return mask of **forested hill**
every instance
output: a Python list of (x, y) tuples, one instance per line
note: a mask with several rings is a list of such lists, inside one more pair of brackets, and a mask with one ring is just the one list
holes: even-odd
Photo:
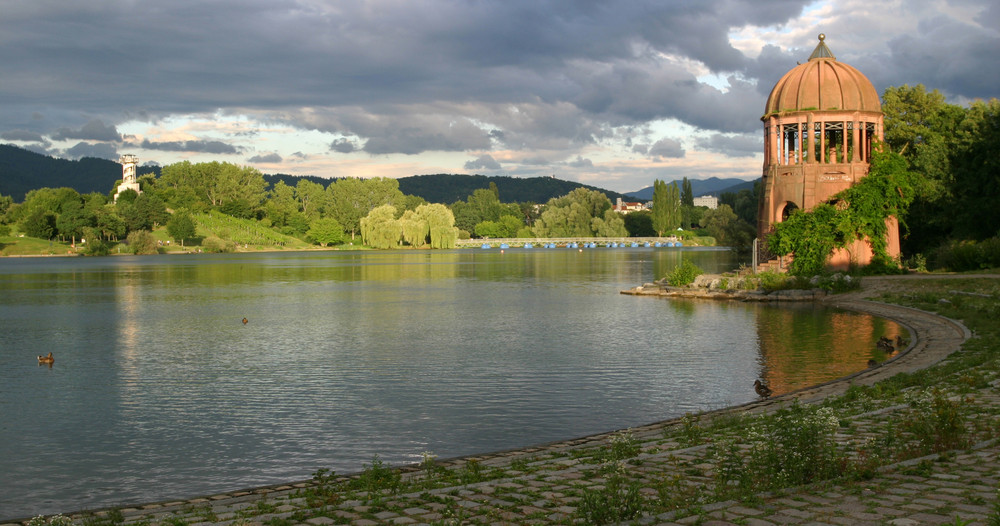
[(0, 144), (0, 195), (10, 196), (17, 202), (21, 202), (28, 191), (45, 187), (55, 188), (62, 187), (74, 188), (81, 193), (99, 192), (105, 194), (112, 190), (121, 179), (122, 173), (121, 165), (115, 162), (96, 158), (84, 158), (78, 161), (53, 158), (14, 146)]
[[(121, 178), (121, 165), (113, 161), (95, 158), (84, 158), (77, 161), (54, 158), (10, 145), (0, 145), (0, 195), (9, 196), (17, 202), (23, 201), (25, 194), (32, 190), (45, 187), (53, 188), (70, 187), (83, 194), (94, 192), (106, 194), (115, 189)], [(551, 198), (564, 195), (581, 186), (603, 192), (613, 201), (622, 194), (573, 182), (546, 177), (530, 178), (518, 178), (503, 176), (437, 174), (404, 177), (399, 179), (400, 190), (405, 194), (420, 196), (429, 202), (447, 204), (466, 199), (477, 189), (489, 188), (491, 182), (496, 184), (501, 201), (546, 203)], [(284, 174), (265, 174), (264, 178), (270, 186), (280, 181), (294, 187), (301, 178), (327, 186), (331, 179), (314, 176), (296, 176)], [(159, 171), (155, 167), (139, 166), (138, 175)]]
[(449, 204), (459, 200), (464, 200), (476, 190), (489, 188), (491, 182), (496, 184), (501, 202), (533, 202), (542, 204), (555, 197), (566, 195), (576, 188), (583, 187), (605, 193), (610, 200), (614, 201), (618, 197), (626, 198), (623, 194), (574, 182), (547, 177), (521, 178), (506, 176), (463, 175), (458, 174), (436, 174), (404, 177), (399, 179), (400, 190), (405, 194), (420, 196), (429, 202)]

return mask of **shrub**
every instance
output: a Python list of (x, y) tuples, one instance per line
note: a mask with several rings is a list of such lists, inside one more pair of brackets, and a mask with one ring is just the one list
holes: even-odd
[(146, 230), (137, 230), (129, 233), (127, 237), (127, 243), (132, 253), (138, 255), (145, 255), (158, 253), (157, 243), (151, 232)]
[(786, 282), (791, 278), (786, 274), (768, 271), (757, 274), (759, 288), (766, 291), (782, 290), (786, 288)]
[(209, 236), (202, 241), (202, 247), (204, 251), (220, 253), (230, 252), (234, 250), (234, 245), (231, 241), (224, 240), (216, 236)]
[(72, 526), (72, 520), (60, 514), (50, 517), (47, 521), (44, 516), (37, 516), (33, 518), (28, 522), (28, 526)]
[(586, 489), (583, 493), (577, 511), (587, 524), (601, 525), (606, 524), (618, 523), (631, 520), (643, 512), (643, 501), (638, 482), (630, 481), (626, 474), (626, 469), (621, 462), (617, 461), (602, 468), (605, 478), (605, 485), (598, 489)]
[(855, 278), (848, 274), (837, 273), (830, 275), (822, 275), (816, 276), (809, 280), (809, 285), (818, 288), (835, 293), (841, 293), (860, 289), (860, 279)]
[(761, 416), (752, 423), (745, 434), (748, 443), (745, 451), (734, 442), (720, 445), (717, 454), (721, 457), (716, 475), (716, 490), (722, 498), (731, 496), (735, 492), (746, 497), (762, 491), (805, 484), (839, 476), (846, 458), (837, 446), (833, 437), (840, 423), (830, 408), (808, 408), (795, 403), (791, 407), (780, 410), (771, 417)]
[(626, 430), (613, 434), (609, 439), (609, 447), (601, 449), (596, 453), (595, 457), (601, 461), (606, 462), (617, 462), (626, 460), (634, 457), (638, 455), (640, 451), (640, 447), (630, 430)]
[(673, 269), (666, 277), (667, 280), (670, 285), (679, 287), (691, 284), (699, 275), (704, 274), (702, 270), (688, 260), (683, 260), (681, 264)]
[(349, 484), (350, 488), (366, 492), (370, 500), (378, 501), (383, 491), (394, 494), (398, 491), (401, 485), (401, 476), (400, 472), (384, 464), (378, 455), (375, 455), (370, 465), (366, 466), (360, 475)]
[(958, 272), (971, 271), (1000, 266), (1000, 238), (993, 238), (979, 243), (972, 241), (949, 241), (934, 251), (931, 258), (933, 263), (932, 268)]
[(980, 266), (983, 268), (1000, 268), (1000, 237), (995, 237), (982, 241), (979, 245), (981, 259)]
[(960, 448), (966, 446), (965, 412), (959, 402), (950, 400), (936, 389), (930, 392), (921, 392), (911, 397), (910, 401), (911, 410), (902, 423), (903, 430), (910, 432), (917, 440), (924, 453), (931, 453)]
[(111, 243), (97, 238), (89, 240), (86, 246), (85, 254), (89, 256), (104, 256), (109, 255), (111, 247)]

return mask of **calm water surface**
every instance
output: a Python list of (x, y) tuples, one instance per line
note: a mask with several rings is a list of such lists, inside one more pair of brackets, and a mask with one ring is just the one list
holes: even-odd
[[(568, 249), (352, 252), (86, 258), (2, 259), (0, 267), (0, 519), (176, 498), (307, 478), (318, 468), (357, 472), (377, 454), (389, 463), (417, 462), (424, 451), (447, 457), (520, 447), (638, 425), (753, 400), (752, 380), (764, 376), (780, 392), (863, 370), (878, 337), (900, 332), (895, 324), (869, 316), (808, 306), (780, 307), (725, 302), (677, 301), (619, 295), (618, 291), (662, 276), (686, 257), (708, 272), (721, 272), (739, 265), (728, 250), (660, 249)], [(53, 351), (54, 367), (37, 366), (36, 355)]]

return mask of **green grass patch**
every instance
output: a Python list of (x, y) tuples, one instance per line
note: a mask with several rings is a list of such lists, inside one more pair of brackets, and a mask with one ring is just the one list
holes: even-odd
[(7, 237), (0, 237), (0, 256), (26, 256), (49, 255), (66, 255), (72, 252), (77, 253), (69, 244), (60, 242), (28, 237), (24, 237), (6, 236)]

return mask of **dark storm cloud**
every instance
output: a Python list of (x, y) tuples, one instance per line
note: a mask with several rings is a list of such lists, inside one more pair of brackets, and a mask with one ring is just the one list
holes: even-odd
[(71, 139), (93, 141), (121, 141), (122, 138), (114, 125), (106, 125), (100, 120), (91, 120), (78, 129), (73, 129), (65, 127), (57, 129), (52, 135), (52, 140), (66, 140)]
[(414, 155), (429, 150), (458, 152), (479, 149), (486, 149), (490, 147), (490, 135), (465, 118), (459, 119), (445, 115), (414, 115), (396, 114), (390, 116), (356, 121), (352, 130), (356, 130), (359, 135), (369, 137), (362, 150), (373, 155), (398, 153)]
[(593, 168), (594, 166), (592, 160), (583, 157), (578, 155), (575, 159), (564, 163), (566, 165), (575, 168)]
[(111, 160), (117, 160), (119, 156), (115, 145), (104, 143), (91, 143), (81, 142), (62, 152), (66, 157), (72, 159), (79, 159), (85, 157), (92, 157)]
[(477, 159), (464, 163), (464, 168), (467, 170), (491, 170), (495, 171), (501, 169), (501, 165), (491, 155), (485, 154), (478, 157)]
[[(889, 85), (912, 84), (920, 83), (932, 88), (936, 88), (952, 96), (962, 96), (968, 98), (997, 97), (1000, 84), (1000, 36), (982, 31), (960, 22), (942, 17), (920, 21), (917, 34), (907, 34), (889, 41), (890, 56), (889, 67), (872, 71), (871, 78), (882, 90)], [(969, 73), (979, 71), (974, 75)]]
[(11, 130), (0, 133), (0, 138), (7, 140), (14, 141), (37, 142), (44, 142), (47, 140), (40, 134), (35, 132), (24, 130)]
[(719, 153), (729, 157), (751, 157), (759, 153), (764, 150), (763, 139), (760, 135), (732, 135), (714, 134), (708, 137), (698, 138), (695, 143), (698, 148), (704, 150)]
[(353, 152), (357, 150), (357, 148), (353, 142), (345, 138), (340, 138), (332, 142), (330, 146), (330, 150), (342, 153), (349, 153)]
[[(739, 71), (747, 60), (729, 44), (727, 29), (751, 22), (778, 24), (798, 14), (806, 0), (675, 2), (580, 2), (572, 1), (443, 3), (434, 1), (386, 3), (262, 1), (214, 2), (181, 0), (153, 5), (122, 2), (5, 3), (0, 42), (19, 52), (4, 54), (0, 67), (6, 74), (0, 90), (0, 104), (30, 104), (38, 100), (66, 100), (75, 109), (101, 115), (129, 112), (151, 116), (215, 111), (220, 108), (266, 111), (284, 108), (364, 106), (364, 111), (381, 117), (380, 104), (408, 105), (461, 100), (477, 104), (552, 104), (580, 99), (582, 113), (598, 110), (606, 118), (629, 121), (674, 116), (712, 127), (712, 120), (680, 109), (680, 102), (657, 108), (664, 98), (634, 98), (635, 92), (658, 81), (678, 86), (669, 92), (685, 95), (699, 83), (677, 71), (652, 75), (629, 93), (618, 92), (619, 85), (605, 81), (599, 93), (591, 86), (587, 63), (627, 69), (660, 54), (680, 54), (699, 60), (714, 71)], [(441, 121), (400, 130), (354, 128), (343, 130), (368, 139), (364, 149), (371, 153), (417, 153), (431, 149), (448, 151), (482, 147), (483, 140), (459, 140)], [(67, 129), (56, 132), (54, 138), (104, 140)], [(694, 94), (705, 108), (718, 94)], [(507, 130), (493, 130), (502, 139)]]
[(156, 142), (144, 140), (138, 145), (144, 149), (167, 151), (190, 152), (197, 152), (219, 154), (234, 154), (239, 153), (241, 149), (220, 141), (206, 140), (170, 141)]
[(283, 158), (279, 154), (275, 153), (268, 153), (270, 154), (257, 155), (250, 157), (247, 161), (251, 163), (279, 163), (283, 161)]
[(647, 154), (652, 157), (657, 158), (683, 158), (686, 153), (680, 142), (673, 139), (665, 138), (658, 141), (648, 148)]
[[(622, 1), (535, 0), (367, 2), (277, 0), (130, 2), (124, 0), (28, 2), (0, 0), (0, 45), (13, 52), (0, 54), (0, 122), (58, 140), (121, 142), (114, 124), (134, 117), (150, 121), (173, 115), (243, 115), (356, 138), (334, 141), (329, 150), (344, 153), (362, 150), (370, 154), (489, 151), (498, 146), (515, 150), (544, 149), (574, 156), (578, 148), (614, 137), (615, 128), (674, 118), (695, 128), (723, 134), (750, 132), (758, 128), (764, 95), (797, 60), (805, 61), (813, 43), (791, 51), (768, 45), (752, 60), (731, 45), (730, 32), (749, 26), (781, 28), (798, 17), (810, 0), (636, 0)], [(843, 58), (869, 75), (880, 92), (888, 85), (920, 82), (958, 97), (993, 96), (1000, 81), (999, 8), (988, 0), (962, 0), (963, 7), (983, 6), (975, 15), (979, 27), (939, 14), (926, 16), (915, 35), (894, 36), (890, 19), (861, 38), (843, 38)], [(148, 143), (152, 149), (235, 154), (236, 147), (213, 141)], [(24, 114), (66, 115), (75, 112), (74, 120), (28, 121)], [(728, 79), (728, 88), (703, 82), (701, 69)], [(831, 17), (847, 20), (853, 10), (837, 8)], [(940, 11), (924, 4), (907, 12)]]

